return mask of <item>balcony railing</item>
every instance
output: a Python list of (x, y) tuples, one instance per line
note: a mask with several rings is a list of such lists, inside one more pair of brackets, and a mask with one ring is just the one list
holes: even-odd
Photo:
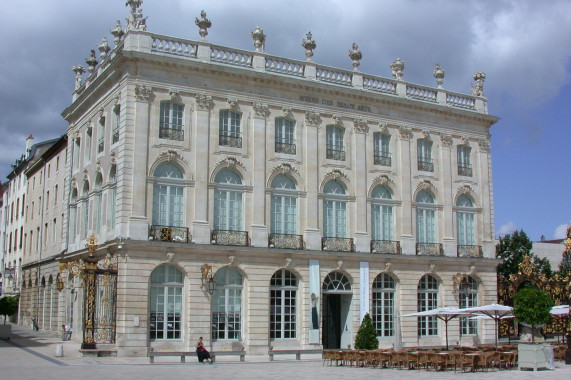
[(114, 132), (113, 130), (112, 141), (113, 144), (118, 142), (119, 140), (119, 130), (115, 130)]
[(99, 153), (103, 152), (104, 148), (104, 139), (103, 137), (99, 139), (98, 146), (98, 153)]
[(375, 155), (374, 158), (374, 164), (377, 165), (387, 166), (391, 166), (392, 162), (390, 154), (381, 154), (379, 155)]
[(174, 129), (162, 127), (160, 127), (159, 130), (159, 138), (174, 140), (179, 141), (183, 141), (184, 139), (184, 131), (181, 129)]
[(345, 161), (345, 151), (343, 150), (335, 149), (328, 147), (327, 146), (326, 153), (326, 158), (329, 159), (337, 160), (341, 161)]
[(354, 248), (353, 239), (351, 238), (327, 237), (322, 237), (322, 250), (327, 251), (333, 251), (354, 252)]
[(240, 148), (242, 147), (242, 139), (241, 137), (226, 135), (220, 134), (219, 137), (219, 145), (222, 146), (227, 146), (231, 147)]
[(382, 240), (371, 240), (370, 247), (371, 253), (382, 254), (401, 254), (401, 249), (399, 241)]
[(249, 239), (247, 231), (241, 231), (219, 230), (213, 230), (211, 234), (211, 240), (212, 244), (220, 245), (237, 246), (249, 246)]
[(459, 165), (458, 168), (458, 174), (463, 176), (467, 176), (471, 177), (472, 175), (472, 169), (471, 165), (467, 164), (463, 164), (465, 165)]
[(443, 244), (437, 243), (416, 243), (416, 255), (442, 256), (444, 255), (444, 253)]
[(424, 159), (422, 160), (418, 160), (418, 170), (432, 172), (434, 172), (434, 165), (431, 159)]
[(457, 256), (460, 257), (483, 257), (483, 253), (482, 248), (480, 245), (457, 245)]
[(151, 225), (150, 229), (149, 236), (152, 240), (165, 241), (185, 243), (188, 243), (190, 237), (189, 234), (189, 228), (185, 227), (167, 226), (161, 225)]
[(294, 155), (296, 154), (296, 144), (294, 143), (289, 143), (275, 141), (275, 152), (280, 153), (282, 153)]
[(287, 234), (277, 234), (273, 233), (269, 235), (268, 244), (270, 248), (277, 248), (296, 249), (300, 250), (303, 249), (303, 235)]

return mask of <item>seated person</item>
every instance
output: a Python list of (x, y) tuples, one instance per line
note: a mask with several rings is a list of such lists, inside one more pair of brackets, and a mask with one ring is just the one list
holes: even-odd
[(206, 349), (203, 344), (203, 337), (200, 337), (196, 345), (196, 350), (199, 362), (204, 364), (204, 360), (210, 360), (211, 365), (212, 363), (212, 359), (209, 353)]

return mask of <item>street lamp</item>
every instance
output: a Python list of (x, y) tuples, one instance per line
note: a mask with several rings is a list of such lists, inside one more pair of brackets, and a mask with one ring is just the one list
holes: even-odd
[(203, 264), (201, 268), (202, 276), (201, 278), (202, 284), (203, 289), (206, 290), (211, 296), (214, 292), (215, 288), (215, 281), (212, 268), (212, 265), (207, 264)]

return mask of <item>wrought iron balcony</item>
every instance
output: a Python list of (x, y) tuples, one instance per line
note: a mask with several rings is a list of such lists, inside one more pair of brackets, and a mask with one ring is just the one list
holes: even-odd
[(328, 146), (326, 150), (326, 158), (329, 159), (337, 160), (341, 161), (345, 161), (345, 152), (344, 150), (334, 149), (333, 148)]
[(288, 234), (279, 234), (273, 233), (269, 235), (268, 244), (270, 248), (277, 248), (296, 249), (300, 250), (303, 249), (304, 244), (302, 235)]
[(275, 152), (278, 153), (282, 153), (294, 155), (296, 154), (296, 145), (295, 143), (291, 143), (281, 142), (276, 141), (275, 144)]
[(112, 142), (113, 144), (119, 141), (119, 130), (114, 130), (113, 133), (112, 138)]
[(185, 243), (188, 243), (190, 237), (189, 234), (189, 228), (185, 227), (167, 226), (159, 225), (151, 225), (150, 229), (149, 236), (151, 240), (165, 241)]
[(354, 252), (354, 248), (353, 239), (351, 238), (327, 237), (322, 237), (322, 250), (327, 251), (333, 251)]
[(174, 140), (179, 141), (183, 141), (184, 139), (184, 131), (181, 129), (173, 129), (164, 127), (160, 127), (159, 130), (159, 138)]
[(457, 256), (460, 257), (483, 257), (483, 253), (482, 248), (480, 245), (457, 245)]
[(371, 253), (382, 254), (401, 254), (400, 241), (380, 240), (371, 240), (370, 247)]
[(458, 175), (467, 176), (471, 177), (472, 175), (472, 169), (471, 165), (467, 164), (463, 164), (465, 165), (459, 165), (458, 168)]
[(434, 172), (434, 165), (431, 159), (421, 159), (423, 160), (418, 160), (418, 170), (432, 172)]
[(220, 134), (219, 137), (219, 145), (222, 146), (227, 146), (231, 147), (240, 148), (242, 147), (242, 138), (240, 137), (228, 135)]
[(391, 166), (392, 162), (390, 154), (386, 153), (387, 154), (381, 154), (377, 155), (377, 153), (374, 157), (374, 164), (377, 165), (387, 166)]
[(211, 240), (212, 244), (220, 245), (239, 246), (249, 246), (249, 239), (247, 231), (241, 231), (219, 230), (213, 230), (211, 234)]
[(104, 148), (104, 139), (102, 136), (99, 140), (98, 145), (98, 153), (99, 153), (103, 152)]
[(416, 243), (416, 255), (442, 256), (444, 255), (444, 253), (443, 244), (437, 243)]

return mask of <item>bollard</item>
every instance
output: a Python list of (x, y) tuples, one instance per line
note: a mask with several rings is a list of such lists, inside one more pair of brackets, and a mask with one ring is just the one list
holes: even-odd
[(56, 357), (62, 357), (64, 356), (63, 349), (63, 344), (57, 344), (56, 347)]

